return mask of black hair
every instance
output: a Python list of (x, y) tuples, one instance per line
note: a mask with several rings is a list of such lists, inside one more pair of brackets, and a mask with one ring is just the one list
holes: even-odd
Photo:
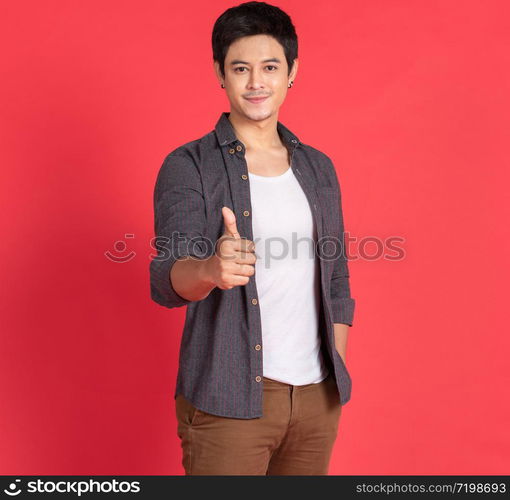
[(213, 27), (212, 38), (213, 60), (219, 62), (221, 74), (225, 77), (224, 64), (226, 55), (229, 47), (233, 42), (242, 37), (263, 34), (273, 36), (283, 47), (288, 66), (289, 75), (294, 62), (298, 55), (298, 41), (296, 31), (289, 15), (277, 7), (264, 2), (250, 1), (228, 9), (217, 19)]

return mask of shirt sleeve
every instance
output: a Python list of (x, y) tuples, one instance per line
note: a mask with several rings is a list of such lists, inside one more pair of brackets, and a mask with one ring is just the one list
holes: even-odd
[(333, 163), (329, 159), (334, 177), (334, 184), (337, 189), (339, 201), (337, 221), (339, 225), (338, 232), (340, 239), (337, 243), (339, 247), (336, 251), (335, 255), (340, 255), (335, 260), (330, 287), (331, 301), (333, 320), (334, 323), (343, 323), (352, 326), (354, 317), (355, 301), (351, 296), (350, 285), (350, 277), (348, 263), (346, 253), (344, 220), (343, 215), (341, 189), (339, 181)]
[(200, 175), (197, 168), (192, 159), (184, 155), (170, 153), (165, 159), (158, 173), (154, 191), (154, 221), (155, 238), (152, 247), (157, 250), (157, 255), (150, 261), (150, 283), (151, 299), (164, 307), (173, 308), (186, 305), (193, 301), (184, 298), (177, 294), (172, 285), (170, 278), (170, 272), (173, 265), (178, 259), (187, 256), (191, 256), (200, 259), (213, 255), (205, 237), (206, 219), (206, 212)]

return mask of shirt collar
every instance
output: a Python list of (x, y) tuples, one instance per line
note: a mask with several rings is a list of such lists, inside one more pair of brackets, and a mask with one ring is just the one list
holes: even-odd
[[(215, 126), (215, 132), (220, 146), (226, 146), (238, 140), (232, 125), (228, 118), (230, 112), (222, 112)], [(288, 128), (278, 121), (277, 124), (277, 130), (282, 139), (286, 142), (286, 144), (291, 150), (297, 146), (300, 142), (297, 136), (291, 132)]]

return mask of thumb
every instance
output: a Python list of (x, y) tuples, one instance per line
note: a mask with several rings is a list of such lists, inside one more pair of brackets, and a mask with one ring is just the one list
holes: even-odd
[(235, 215), (229, 207), (222, 207), (222, 212), (225, 229), (225, 233), (236, 239), (241, 239), (237, 229), (236, 223), (236, 219)]

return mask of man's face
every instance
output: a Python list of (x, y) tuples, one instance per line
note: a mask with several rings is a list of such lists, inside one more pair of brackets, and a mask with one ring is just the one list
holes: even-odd
[[(286, 96), (289, 82), (294, 79), (297, 69), (297, 58), (295, 61), (293, 71), (288, 76), (288, 67), (285, 56), (284, 49), (276, 39), (268, 35), (255, 35), (238, 39), (229, 47), (225, 60), (225, 75), (224, 80), (219, 71), (219, 64), (215, 63), (216, 72), (219, 80), (224, 82), (226, 92), (230, 102), (231, 109), (246, 118), (257, 121), (266, 119), (277, 113)], [(264, 98), (258, 101), (249, 98)]]

